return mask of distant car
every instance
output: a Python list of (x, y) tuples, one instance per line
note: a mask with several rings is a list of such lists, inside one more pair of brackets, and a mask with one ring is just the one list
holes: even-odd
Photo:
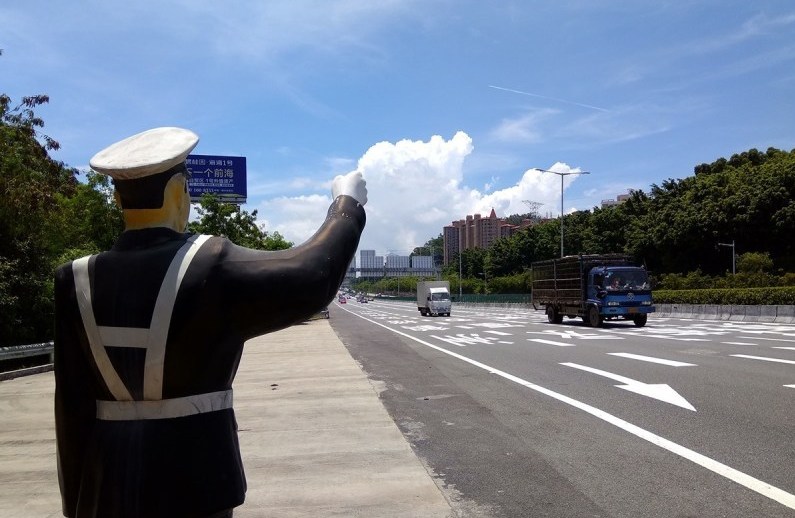
[(340, 297), (339, 295), (338, 301), (340, 304), (344, 304), (347, 302), (347, 298), (343, 295), (341, 295)]
[(368, 301), (367, 297), (365, 296), (359, 296), (357, 299), (358, 302), (363, 303), (367, 303)]
[(328, 307), (324, 307), (319, 313), (320, 317), (322, 318), (329, 319), (330, 317), (329, 311)]

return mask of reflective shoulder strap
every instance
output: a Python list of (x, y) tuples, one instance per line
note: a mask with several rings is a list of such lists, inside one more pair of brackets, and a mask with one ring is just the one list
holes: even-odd
[(90, 281), (88, 267), (90, 255), (76, 260), (72, 264), (76, 294), (78, 305), (93, 357), (99, 371), (108, 389), (116, 400), (128, 401), (133, 399), (129, 391), (122, 381), (112, 364), (102, 343), (96, 323), (92, 306)]
[(144, 400), (162, 400), (164, 359), (171, 318), (176, 297), (183, 278), (191, 262), (200, 248), (212, 236), (204, 235), (197, 235), (191, 237), (179, 250), (170, 265), (161, 286), (152, 316), (147, 347), (144, 375)]

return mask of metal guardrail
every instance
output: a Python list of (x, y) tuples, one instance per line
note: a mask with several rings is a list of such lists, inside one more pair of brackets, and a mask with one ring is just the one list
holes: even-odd
[[(25, 376), (49, 371), (53, 370), (54, 350), (54, 343), (50, 341), (51, 342), (13, 346), (0, 347), (0, 381), (6, 381)], [(46, 364), (6, 371), (3, 364), (4, 360), (14, 360), (40, 356), (48, 356)]]
[(54, 349), (54, 342), (50, 341), (50, 342), (24, 345), (0, 347), (0, 361), (27, 357), (47, 355), (52, 356)]

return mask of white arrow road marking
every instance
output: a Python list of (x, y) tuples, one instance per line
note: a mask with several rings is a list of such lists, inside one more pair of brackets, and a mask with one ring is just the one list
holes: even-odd
[(753, 359), (765, 361), (782, 363), (789, 364), (795, 364), (795, 360), (790, 360), (775, 358), (755, 356), (738, 354), (732, 355), (731, 356), (742, 358)]
[(642, 395), (663, 401), (689, 410), (697, 411), (692, 405), (667, 384), (648, 384), (622, 376), (593, 368), (573, 363), (568, 362), (560, 364), (609, 378), (624, 384), (625, 385), (616, 385), (617, 387)]
[(574, 344), (554, 341), (542, 339), (528, 339), (529, 341), (536, 342), (544, 344), (553, 345), (561, 347), (572, 347), (576, 345)]
[(607, 353), (607, 354), (626, 358), (655, 363), (671, 366), (677, 367), (692, 366), (696, 366), (696, 364), (682, 362), (646, 356), (628, 353)]
[(683, 458), (789, 508), (795, 510), (795, 495), (699, 453), (671, 441), (597, 408), (490, 366), (435, 345), (403, 332), (362, 316), (353, 311), (343, 308), (346, 311), (355, 316), (442, 353), (450, 356), (493, 374), (583, 411), (637, 437)]

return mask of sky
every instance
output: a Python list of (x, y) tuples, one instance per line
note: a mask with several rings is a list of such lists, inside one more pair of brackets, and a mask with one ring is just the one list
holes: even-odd
[(201, 139), (193, 154), (247, 157), (248, 200), (243, 209), (257, 212), (257, 223), (299, 245), (321, 226), (331, 201), (330, 186), (335, 175), (361, 170), (368, 187), (367, 223), (358, 248), (405, 255), (468, 214), (520, 215), (537, 206), (539, 214), (557, 217), (561, 210), (561, 176), (535, 170), (590, 173), (562, 177), (564, 213), (590, 209), (633, 189), (646, 191), (668, 179), (692, 176), (694, 166), (751, 149), (795, 149), (795, 3), (788, 0), (611, 0), (298, 0), (282, 1), (140, 0), (28, 0), (0, 5), (0, 91), (18, 102), (24, 95), (49, 94), (50, 102), (36, 111), (45, 121), (43, 132), (61, 143), (53, 158), (85, 171), (91, 156), (113, 142), (155, 126), (178, 126), (193, 130)]

